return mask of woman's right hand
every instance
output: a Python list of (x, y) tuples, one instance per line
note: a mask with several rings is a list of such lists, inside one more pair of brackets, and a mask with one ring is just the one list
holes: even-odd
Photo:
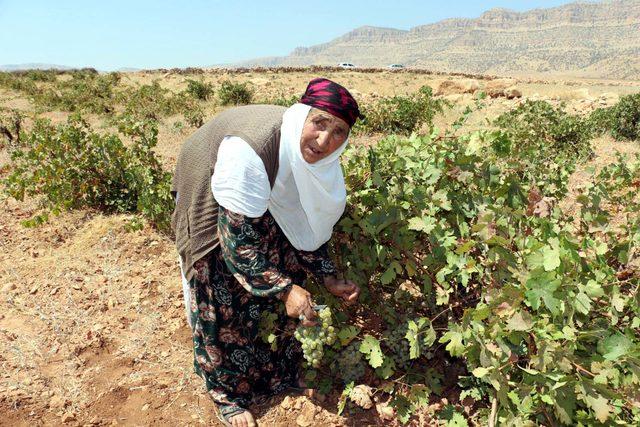
[(292, 285), (288, 291), (282, 295), (281, 300), (285, 303), (286, 312), (289, 317), (301, 319), (301, 324), (304, 326), (315, 326), (316, 324), (315, 319), (318, 315), (312, 307), (312, 303), (311, 294), (303, 288), (297, 285)]

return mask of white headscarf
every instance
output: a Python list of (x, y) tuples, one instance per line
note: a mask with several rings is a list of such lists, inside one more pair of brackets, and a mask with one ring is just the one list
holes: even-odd
[(300, 144), (303, 127), (311, 107), (298, 102), (285, 111), (282, 122), (279, 155), (279, 168), (269, 201), (268, 209), (292, 245), (299, 250), (314, 251), (331, 238), (333, 227), (344, 211), (346, 203), (346, 190), (339, 157), (346, 147), (347, 141), (328, 156), (312, 164), (306, 162), (302, 156)]

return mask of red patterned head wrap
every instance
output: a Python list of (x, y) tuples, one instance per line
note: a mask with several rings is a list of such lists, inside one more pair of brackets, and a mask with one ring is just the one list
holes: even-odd
[(353, 97), (346, 88), (326, 78), (316, 78), (310, 81), (303, 96), (299, 102), (327, 112), (345, 121), (352, 128), (357, 118), (361, 117), (358, 105)]

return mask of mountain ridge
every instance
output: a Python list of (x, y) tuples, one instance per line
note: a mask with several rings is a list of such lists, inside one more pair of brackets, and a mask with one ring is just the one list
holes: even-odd
[(545, 74), (560, 73), (584, 77), (631, 79), (640, 79), (640, 0), (612, 0), (603, 2), (576, 2), (556, 7), (519, 12), (503, 8), (497, 8), (486, 11), (477, 18), (449, 18), (435, 23), (416, 26), (407, 30), (369, 26), (361, 26), (330, 41), (309, 47), (297, 47), (288, 56), (259, 58), (235, 64), (239, 66), (289, 66), (334, 65), (340, 62), (351, 62), (363, 67), (382, 67), (394, 63), (440, 71), (511, 75), (531, 73)]
[(41, 63), (24, 63), (22, 64), (8, 64), (0, 65), (0, 71), (12, 71), (35, 70), (47, 70), (51, 69), (56, 70), (70, 70), (74, 68), (64, 65)]

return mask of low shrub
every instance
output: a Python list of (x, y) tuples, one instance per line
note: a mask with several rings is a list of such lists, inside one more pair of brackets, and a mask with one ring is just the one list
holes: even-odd
[(280, 106), (289, 107), (296, 103), (300, 101), (300, 96), (296, 95), (287, 96), (285, 95), (281, 95), (274, 98), (268, 99), (264, 101), (265, 104), (276, 105)]
[(25, 144), (12, 152), (9, 176), (3, 180), (6, 193), (17, 200), (23, 200), (25, 196), (41, 196), (44, 211), (25, 224), (32, 225), (45, 221), (49, 214), (71, 209), (90, 208), (109, 213), (139, 213), (161, 230), (168, 231), (173, 203), (170, 193), (171, 174), (163, 170), (152, 149), (157, 144), (157, 125), (153, 122), (140, 122), (129, 116), (124, 118), (119, 125), (120, 133), (132, 139), (132, 144), (127, 147), (117, 135), (112, 134), (102, 135), (94, 132), (78, 114), (70, 116), (67, 123), (55, 127), (45, 120), (37, 120), (33, 129), (26, 137)]
[(434, 99), (430, 86), (422, 86), (417, 93), (405, 96), (396, 96), (383, 98), (374, 103), (362, 106), (362, 111), (365, 117), (354, 126), (354, 133), (372, 133), (381, 132), (406, 135), (416, 131), (425, 124), (432, 130), (435, 115), (443, 112), (444, 108), (448, 105), (446, 101), (441, 99)]
[(183, 116), (187, 124), (195, 128), (201, 127), (204, 123), (204, 110), (197, 104), (184, 109)]
[(527, 100), (516, 108), (499, 116), (493, 123), (509, 134), (515, 142), (513, 149), (526, 151), (532, 148), (548, 153), (550, 152), (574, 155), (580, 158), (591, 154), (589, 141), (592, 136), (591, 128), (586, 120), (579, 116), (568, 115), (562, 108), (556, 107), (545, 101), (535, 101)]
[(616, 139), (621, 140), (633, 140), (640, 139), (640, 93), (636, 94), (623, 96), (616, 105), (605, 108), (599, 108), (593, 111), (589, 117), (589, 121), (594, 132), (599, 135), (608, 132)]
[(501, 130), (492, 140), (492, 147), (499, 158), (498, 163), (506, 169), (518, 175), (523, 180), (534, 183), (547, 194), (554, 197), (560, 197), (565, 194), (569, 177), (573, 172), (577, 163), (585, 161), (593, 155), (590, 141), (593, 136), (592, 126), (586, 118), (570, 115), (561, 108), (555, 107), (544, 101), (528, 101), (514, 109), (499, 116), (494, 122)]
[(157, 80), (150, 84), (141, 85), (134, 90), (121, 91), (119, 95), (119, 100), (125, 107), (125, 113), (136, 117), (143, 120), (158, 120), (163, 117), (181, 112), (188, 106), (193, 105), (190, 101), (190, 97), (183, 93), (177, 94), (168, 89), (161, 86)]
[(593, 111), (589, 116), (588, 121), (593, 132), (594, 136), (603, 134), (611, 131), (612, 125), (612, 119), (613, 107), (607, 107), (605, 108), (598, 108)]
[(34, 80), (24, 78), (19, 75), (15, 73), (7, 72), (0, 72), (0, 86), (27, 94), (28, 95), (34, 95), (38, 93), (38, 87)]
[(120, 74), (115, 72), (102, 75), (89, 71), (78, 71), (71, 73), (72, 79), (55, 82), (53, 86), (44, 88), (33, 95), (33, 99), (37, 105), (47, 108), (73, 112), (87, 112), (99, 114), (109, 114), (114, 112), (117, 101), (117, 93), (116, 89), (121, 79)]
[(57, 76), (60, 72), (58, 70), (54, 70), (50, 69), (51, 70), (28, 70), (21, 72), (15, 73), (18, 75), (32, 81), (45, 82), (53, 83), (57, 81)]
[(252, 102), (254, 91), (248, 83), (238, 83), (227, 80), (221, 82), (221, 86), (218, 92), (219, 101), (223, 105), (244, 105), (249, 104)]
[(206, 101), (213, 95), (214, 91), (212, 83), (207, 83), (203, 81), (199, 81), (191, 79), (186, 79), (187, 85), (188, 85), (186, 91), (189, 95), (198, 100)]
[(611, 133), (614, 138), (619, 139), (635, 140), (640, 139), (640, 93), (621, 97), (619, 102), (612, 108), (611, 115)]

